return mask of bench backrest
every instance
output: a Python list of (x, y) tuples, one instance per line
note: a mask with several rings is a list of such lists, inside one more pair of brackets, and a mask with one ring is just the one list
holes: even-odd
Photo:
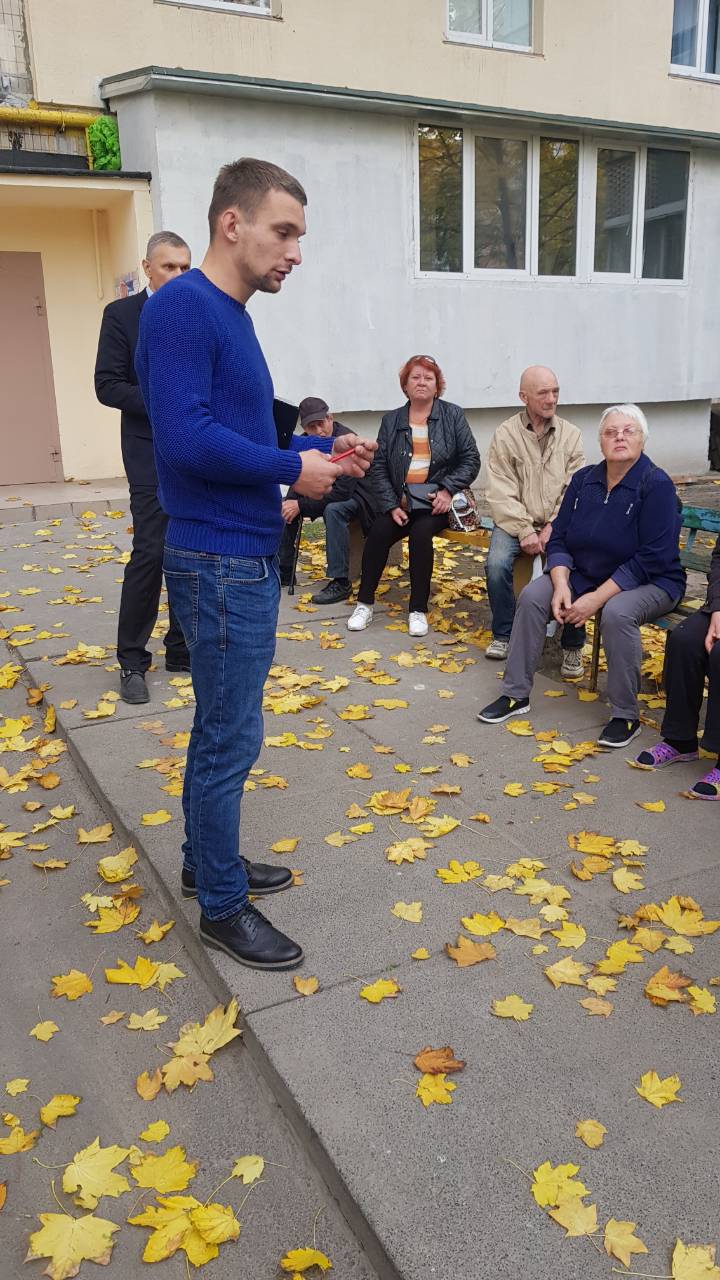
[(696, 545), (697, 532), (701, 531), (716, 534), (720, 533), (720, 511), (683, 505), (682, 526), (686, 533), (685, 543), (680, 552), (681, 563), (687, 569), (703, 573), (708, 573), (713, 546)]

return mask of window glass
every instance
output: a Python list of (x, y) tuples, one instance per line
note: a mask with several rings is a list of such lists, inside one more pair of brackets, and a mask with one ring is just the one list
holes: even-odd
[(493, 22), (492, 39), (494, 43), (512, 44), (529, 48), (531, 44), (532, 10), (532, 0), (493, 0)]
[(677, 65), (692, 66), (696, 64), (697, 53), (699, 6), (699, 0), (675, 0), (674, 7), (671, 55), (671, 62)]
[(595, 271), (627, 273), (631, 270), (632, 256), (633, 214), (635, 178), (635, 154), (632, 152), (601, 148), (597, 154), (597, 180), (594, 267)]
[(526, 263), (527, 142), (501, 138), (475, 138), (475, 266), (481, 268), (512, 269), (524, 270)]
[(484, 36), (483, 25), (483, 0), (449, 0), (449, 30), (457, 32)]
[(655, 279), (682, 279), (684, 272), (685, 238), (690, 153), (648, 148), (644, 220), (643, 277)]
[(579, 144), (575, 141), (540, 138), (539, 220), (538, 225), (538, 271), (540, 275), (573, 276), (576, 270)]
[(462, 130), (422, 126), (419, 130), (420, 249), (420, 268), (424, 271), (462, 271), (462, 194), (463, 174), (462, 151)]
[(720, 75), (720, 0), (710, 0), (708, 19), (708, 31), (705, 64), (705, 72), (709, 74)]

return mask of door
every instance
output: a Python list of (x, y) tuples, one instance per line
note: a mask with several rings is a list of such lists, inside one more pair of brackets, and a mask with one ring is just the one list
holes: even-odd
[(3, 443), (0, 449), (0, 485), (62, 480), (63, 476), (41, 258), (40, 253), (0, 252), (0, 437)]

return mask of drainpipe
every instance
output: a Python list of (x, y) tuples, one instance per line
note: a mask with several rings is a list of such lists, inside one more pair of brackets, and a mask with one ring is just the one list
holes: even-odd
[(102, 300), (104, 296), (104, 292), (102, 278), (102, 269), (98, 219), (98, 210), (94, 208), (91, 211), (93, 235), (96, 273), (96, 286), (98, 299)]
[(9, 123), (34, 124), (44, 124), (58, 128), (88, 128), (102, 112), (86, 112), (36, 107), (16, 108), (0, 105), (0, 122)]

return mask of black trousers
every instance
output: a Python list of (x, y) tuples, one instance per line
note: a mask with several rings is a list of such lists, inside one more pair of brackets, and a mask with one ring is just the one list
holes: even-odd
[(408, 524), (402, 526), (397, 525), (390, 514), (386, 513), (377, 517), (370, 529), (365, 545), (362, 563), (361, 581), (358, 593), (358, 602), (368, 605), (374, 604), (375, 592), (387, 562), (390, 546), (407, 536), (409, 540), (410, 593), (409, 612), (427, 612), (434, 560), (433, 537), (441, 533), (448, 525), (448, 516), (422, 513), (411, 514)]
[(699, 612), (688, 618), (669, 633), (666, 644), (665, 679), (667, 705), (662, 725), (663, 737), (680, 740), (689, 740), (697, 737), (699, 718), (702, 705), (705, 679), (708, 678), (708, 693), (704, 733), (701, 745), (708, 751), (720, 753), (720, 642), (716, 642), (708, 655), (704, 642), (710, 622), (710, 614)]
[[(121, 669), (146, 672), (151, 664), (152, 656), (146, 646), (157, 619), (162, 581), (163, 550), (167, 518), (158, 501), (156, 486), (138, 485), (130, 482), (130, 505), (133, 523), (133, 542), (131, 556), (125, 567), (119, 611), (117, 653)], [(188, 664), (188, 652), (180, 626), (170, 608), (169, 615), (169, 629), (165, 637), (166, 661), (175, 664)]]

